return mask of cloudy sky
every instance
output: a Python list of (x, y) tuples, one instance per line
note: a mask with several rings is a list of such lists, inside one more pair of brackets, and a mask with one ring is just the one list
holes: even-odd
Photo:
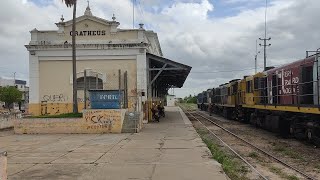
[[(264, 24), (265, 0), (136, 0), (135, 6), (136, 18), (136, 24), (143, 21), (145, 28), (157, 32), (165, 57), (192, 66), (193, 68), (183, 88), (175, 90), (175, 94), (179, 96), (193, 95), (203, 90), (217, 86), (232, 79), (238, 78), (254, 72), (254, 59), (256, 39), (264, 36)], [(28, 80), (28, 53), (24, 46), (30, 39), (29, 31), (35, 27), (40, 30), (47, 30), (56, 29), (54, 22), (58, 22), (62, 13), (67, 21), (71, 18), (72, 9), (65, 7), (60, 0), (12, 0), (1, 2), (0, 11), (0, 76), (12, 78), (15, 71), (18, 78)], [(306, 50), (315, 50), (320, 47), (319, 41), (320, 37), (318, 20), (320, 16), (319, 10), (320, 0), (268, 0), (268, 36), (272, 37), (271, 46), (268, 50), (268, 60), (267, 64), (275, 66), (303, 58)], [(120, 28), (132, 28), (132, 0), (90, 0), (90, 6), (94, 15), (106, 19), (111, 19), (113, 12), (121, 24)], [(78, 16), (82, 15), (87, 4), (86, 0), (78, 0)], [(263, 64), (263, 54), (258, 55), (258, 66), (260, 71)], [(263, 50), (258, 46), (259, 51)]]

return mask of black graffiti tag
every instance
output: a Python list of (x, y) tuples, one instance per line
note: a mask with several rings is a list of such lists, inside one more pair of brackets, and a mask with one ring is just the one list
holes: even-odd
[(53, 102), (62, 102), (66, 101), (66, 97), (62, 94), (58, 94), (60, 95), (44, 95), (43, 98), (44, 101)]
[(104, 115), (96, 115), (98, 116), (93, 115), (90, 119), (91, 122), (95, 124), (100, 124), (109, 125), (113, 125), (114, 120), (112, 118), (108, 119), (110, 118), (105, 118)]

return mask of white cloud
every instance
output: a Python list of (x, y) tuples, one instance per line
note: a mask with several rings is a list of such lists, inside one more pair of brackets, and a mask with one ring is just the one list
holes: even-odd
[[(208, 88), (216, 86), (235, 78), (240, 78), (244, 75), (254, 72), (254, 62), (255, 40), (263, 36), (264, 28), (264, 6), (253, 9), (244, 9), (236, 16), (221, 18), (210, 17), (208, 13), (215, 14), (214, 5), (207, 0), (176, 0), (170, 5), (156, 5), (164, 1), (153, 0), (141, 4), (158, 8), (157, 14), (144, 10), (142, 18), (140, 8), (136, 8), (137, 23), (142, 20), (147, 28), (155, 30), (158, 34), (165, 56), (186, 64), (191, 65), (193, 69), (187, 80), (183, 89), (174, 91), (180, 96), (196, 93)], [(63, 13), (66, 20), (70, 19), (72, 10), (68, 8), (59, 0), (55, 0), (47, 6), (41, 7), (29, 1), (23, 0), (12, 0), (3, 2), (0, 8), (0, 51), (1, 55), (0, 76), (13, 76), (13, 72), (18, 72), (17, 76), (21, 78), (28, 78), (28, 54), (24, 46), (30, 39), (29, 31), (34, 28), (43, 29), (56, 29), (54, 23), (58, 21)], [(313, 50), (319, 48), (316, 40), (320, 38), (318, 31), (320, 24), (316, 23), (316, 19), (320, 18), (317, 7), (320, 5), (320, 1), (302, 0), (272, 0), (268, 12), (268, 36), (272, 37), (272, 45), (268, 50), (268, 64), (281, 64), (304, 57), (305, 50)], [(101, 0), (91, 1), (91, 7), (93, 14), (102, 18), (110, 19), (114, 12), (122, 28), (132, 28), (132, 5), (130, 0), (109, 1)], [(79, 1), (78, 8), (78, 15), (82, 14), (86, 6), (86, 1)], [(259, 66), (262, 67), (262, 54), (259, 54)], [(220, 71), (241, 70), (246, 68), (246, 71), (222, 72)], [(218, 73), (196, 73), (201, 71)], [(228, 0), (230, 4), (236, 0)]]

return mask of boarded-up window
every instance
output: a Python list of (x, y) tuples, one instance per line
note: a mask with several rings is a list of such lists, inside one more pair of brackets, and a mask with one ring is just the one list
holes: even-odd
[[(86, 77), (86, 84), (87, 90), (103, 89), (103, 83), (102, 79), (90, 76)], [(80, 90), (84, 90), (84, 77), (81, 77), (77, 79), (77, 89)]]

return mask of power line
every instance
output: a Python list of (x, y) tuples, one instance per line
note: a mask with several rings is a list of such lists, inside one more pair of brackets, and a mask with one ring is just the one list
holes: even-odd
[[(191, 71), (190, 73), (200, 73), (198, 74), (205, 73), (218, 73), (227, 72), (242, 71), (253, 70), (256, 68), (250, 68), (246, 69), (240, 69), (232, 70), (218, 71), (203, 71), (199, 72), (195, 71), (196, 72)], [(281, 66), (286, 64), (280, 64), (278, 65), (272, 65), (275, 67)], [(263, 67), (258, 67), (259, 69), (263, 69)]]
[[(249, 69), (244, 69), (232, 70), (218, 71), (207, 71), (195, 72), (191, 71), (190, 73), (216, 73), (227, 72), (242, 71), (252, 70), (256, 68), (251, 68)], [(258, 68), (263, 68), (261, 67), (260, 67)]]
[[(13, 71), (6, 71), (0, 70), (0, 73), (6, 73), (11, 74), (15, 72)], [(17, 72), (16, 73), (18, 74), (29, 75), (29, 73)]]

